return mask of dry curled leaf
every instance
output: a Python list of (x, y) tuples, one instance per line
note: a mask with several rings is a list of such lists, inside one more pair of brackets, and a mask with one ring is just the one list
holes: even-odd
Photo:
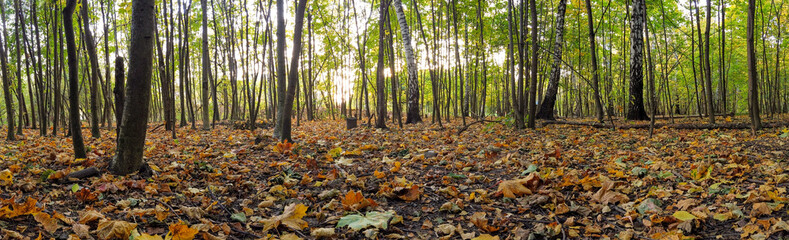
[(263, 220), (264, 226), (263, 231), (267, 231), (277, 227), (280, 225), (284, 225), (289, 228), (295, 230), (300, 230), (304, 228), (308, 227), (308, 223), (302, 219), (306, 214), (308, 207), (302, 204), (291, 204), (284, 209), (282, 214), (269, 219)]
[(96, 233), (100, 240), (123, 239), (128, 239), (131, 231), (137, 227), (137, 224), (124, 221), (104, 220), (106, 221), (100, 221), (97, 228)]
[(535, 171), (525, 178), (521, 179), (503, 181), (500, 183), (496, 194), (501, 195), (508, 198), (516, 198), (517, 196), (528, 195), (532, 194), (535, 189), (541, 184), (541, 180)]

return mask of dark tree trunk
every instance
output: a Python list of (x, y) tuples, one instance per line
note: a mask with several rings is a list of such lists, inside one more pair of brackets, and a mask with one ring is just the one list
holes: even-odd
[(754, 132), (761, 129), (761, 124), (759, 103), (757, 71), (756, 68), (756, 55), (754, 43), (754, 32), (755, 0), (748, 0), (747, 32), (747, 39), (748, 85), (748, 94), (749, 114), (752, 126), (752, 131)]
[(98, 86), (100, 71), (98, 64), (98, 56), (97, 56), (95, 44), (90, 27), (88, 9), (89, 8), (88, 1), (83, 1), (81, 11), (84, 29), (83, 30), (84, 39), (90, 62), (91, 69), (90, 78), (90, 91), (91, 133), (93, 138), (100, 138), (99, 125), (99, 106), (98, 108), (99, 100), (99, 91)]
[(296, 10), (295, 21), (293, 49), (290, 66), (290, 72), (288, 75), (287, 90), (285, 84), (285, 58), (284, 54), (285, 48), (285, 27), (283, 14), (284, 12), (284, 4), (285, 0), (278, 0), (277, 4), (278, 20), (277, 34), (278, 36), (277, 52), (278, 68), (278, 80), (279, 84), (278, 89), (281, 93), (288, 91), (281, 95), (277, 122), (275, 127), (274, 136), (283, 141), (292, 141), (291, 136), (291, 117), (293, 109), (293, 105), (298, 87), (299, 73), (299, 63), (302, 45), (301, 41), (303, 25), (303, 19), (306, 6), (307, 0), (299, 0)]
[(530, 82), (528, 103), (529, 118), (527, 122), (527, 128), (535, 128), (536, 102), (537, 75), (538, 69), (538, 46), (539, 42), (538, 35), (539, 24), (537, 20), (536, 0), (530, 0), (530, 12), (532, 29), (531, 30), (531, 43), (532, 47), (531, 54), (531, 61), (530, 74), (531, 72)]
[(706, 100), (707, 98), (706, 104), (709, 124), (715, 124), (715, 114), (713, 102), (713, 98), (711, 77), (710, 54), (710, 38), (711, 4), (711, 0), (707, 0), (707, 10), (705, 34), (704, 46), (705, 48), (703, 57), (705, 72), (705, 76)]
[(384, 53), (385, 33), (383, 29), (385, 25), (386, 16), (388, 15), (388, 0), (381, 0), (381, 3), (379, 11), (379, 37), (378, 42), (379, 48), (376, 72), (376, 86), (377, 100), (376, 104), (377, 114), (375, 128), (386, 128), (385, 120), (387, 113), (385, 84), (384, 79)]
[(82, 135), (79, 108), (79, 98), (78, 71), (77, 46), (76, 48), (75, 39), (73, 25), (73, 16), (76, 5), (76, 0), (68, 0), (63, 11), (64, 30), (65, 34), (68, 55), (69, 81), (69, 123), (71, 131), (73, 149), (74, 149), (75, 158), (85, 158), (87, 157)]
[(7, 125), (7, 130), (8, 128), (6, 139), (12, 141), (16, 139), (14, 132), (14, 119), (13, 99), (11, 95), (10, 88), (10, 79), (8, 67), (7, 57), (7, 53), (5, 49), (7, 39), (7, 35), (5, 31), (6, 27), (5, 6), (3, 1), (0, 1), (0, 16), (2, 16), (3, 26), (3, 31), (1, 36), (0, 34), (0, 69), (2, 76), (2, 81), (4, 98), (6, 111)]
[(134, 0), (132, 4), (131, 29), (129, 51), (129, 60), (128, 85), (126, 92), (121, 129), (118, 139), (117, 155), (111, 161), (108, 169), (115, 174), (124, 175), (138, 171), (143, 165), (143, 158), (151, 92), (151, 80), (152, 74), (155, 21), (155, 0)]
[(211, 73), (209, 53), (208, 46), (208, 25), (207, 4), (207, 0), (201, 0), (202, 16), (202, 62), (202, 89), (201, 93), (202, 105), (202, 117), (203, 123), (202, 130), (210, 130), (211, 126), (209, 116), (209, 77)]
[(603, 122), (604, 114), (600, 94), (598, 80), (599, 79), (597, 58), (597, 54), (595, 34), (594, 22), (592, 13), (591, 0), (586, 0), (586, 7), (588, 23), (589, 33), (590, 47), (592, 70), (592, 88), (594, 96), (596, 114), (598, 122)]
[(125, 89), (124, 64), (124, 60), (122, 57), (118, 56), (115, 61), (115, 84), (113, 92), (115, 97), (115, 114), (116, 122), (118, 125), (116, 128), (116, 132), (117, 136), (120, 136), (120, 132), (121, 130), (120, 125), (123, 119), (123, 114), (125, 95)]
[(630, 36), (631, 40), (630, 75), (630, 95), (629, 99), (630, 103), (626, 118), (629, 120), (648, 120), (649, 118), (644, 108), (643, 99), (643, 70), (642, 66), (643, 54), (643, 36), (644, 20), (646, 16), (646, 9), (644, 0), (633, 0), (633, 12), (631, 20), (631, 32)]

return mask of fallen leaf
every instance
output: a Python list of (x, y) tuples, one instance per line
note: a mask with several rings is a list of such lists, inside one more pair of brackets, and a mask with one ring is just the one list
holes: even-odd
[(105, 221), (100, 221), (97, 228), (96, 233), (100, 240), (121, 239), (127, 239), (131, 233), (131, 231), (137, 227), (137, 224), (124, 221), (117, 221), (107, 220)]
[(172, 224), (169, 225), (169, 233), (165, 236), (165, 240), (192, 240), (199, 231), (196, 229), (190, 227), (183, 223), (179, 221), (178, 223)]
[(527, 195), (531, 195), (534, 190), (541, 184), (541, 180), (535, 171), (533, 172), (525, 178), (521, 179), (502, 181), (498, 187), (497, 194), (500, 194), (505, 197), (510, 198), (515, 198), (518, 196)]
[(48, 232), (50, 233), (54, 233), (60, 227), (57, 222), (58, 220), (55, 218), (46, 213), (41, 212), (39, 213), (34, 214), (34, 219), (38, 222), (42, 224), (44, 229)]
[(291, 204), (284, 209), (282, 214), (269, 219), (263, 220), (264, 226), (263, 232), (270, 230), (279, 226), (280, 224), (294, 230), (300, 230), (306, 227), (308, 227), (308, 223), (302, 219), (306, 214), (308, 207), (302, 204)]

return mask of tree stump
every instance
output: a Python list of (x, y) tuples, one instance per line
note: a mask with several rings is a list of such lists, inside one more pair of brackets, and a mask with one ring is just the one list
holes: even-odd
[(348, 117), (350, 118), (346, 118), (346, 126), (347, 130), (349, 130), (357, 127), (357, 119), (353, 117)]

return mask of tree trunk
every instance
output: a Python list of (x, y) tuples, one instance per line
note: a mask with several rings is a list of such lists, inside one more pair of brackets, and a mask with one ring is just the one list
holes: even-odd
[(561, 73), (561, 66), (564, 37), (565, 14), (566, 10), (566, 0), (559, 0), (559, 4), (557, 8), (555, 38), (554, 47), (554, 51), (552, 54), (553, 60), (547, 88), (539, 108), (539, 112), (535, 115), (538, 119), (555, 120), (553, 112), (554, 111)]
[(707, 0), (707, 10), (705, 34), (705, 38), (704, 43), (705, 47), (703, 59), (704, 63), (705, 72), (706, 72), (705, 76), (706, 98), (707, 99), (706, 104), (709, 124), (715, 124), (715, 114), (713, 100), (712, 86), (711, 77), (710, 54), (710, 43), (709, 45), (710, 37), (711, 8), (711, 0)]
[(68, 0), (63, 11), (64, 30), (65, 34), (68, 56), (69, 80), (69, 121), (75, 158), (85, 158), (87, 157), (82, 135), (79, 108), (79, 97), (77, 48), (75, 43), (75, 39), (73, 25), (73, 15), (76, 5), (76, 0)]
[(299, 74), (298, 74), (301, 49), (302, 44), (301, 40), (303, 25), (303, 19), (306, 6), (307, 0), (299, 0), (296, 10), (295, 21), (293, 51), (291, 56), (290, 71), (287, 81), (287, 90), (285, 84), (285, 58), (284, 54), (285, 48), (285, 39), (284, 4), (285, 0), (277, 0), (277, 18), (278, 23), (277, 30), (278, 41), (277, 45), (278, 77), (278, 90), (280, 97), (278, 109), (278, 117), (273, 135), (281, 141), (292, 141), (291, 136), (291, 117), (293, 110), (293, 104), (298, 86)]
[(407, 81), (407, 111), (406, 124), (421, 122), (421, 117), (419, 113), (419, 96), (418, 73), (418, 69), (415, 58), (413, 49), (411, 43), (410, 29), (407, 22), (405, 14), (402, 7), (401, 0), (394, 0), (393, 2), (399, 25), (400, 25), (401, 35), (404, 47), (404, 53), (406, 58), (408, 74)]
[(155, 0), (134, 0), (132, 4), (131, 29), (129, 51), (129, 60), (128, 85), (126, 92), (121, 129), (118, 139), (117, 155), (110, 161), (109, 168), (112, 173), (122, 175), (130, 174), (139, 170), (143, 165), (143, 158), (151, 92), (151, 85), (155, 23)]
[(7, 134), (6, 139), (9, 141), (14, 141), (16, 138), (14, 134), (14, 116), (13, 101), (10, 90), (10, 79), (8, 67), (7, 57), (7, 53), (5, 49), (7, 38), (6, 29), (6, 22), (4, 2), (0, 2), (0, 16), (2, 16), (3, 26), (3, 31), (1, 36), (0, 34), (0, 69), (2, 76), (2, 80), (4, 99), (6, 111), (7, 127)]
[(115, 86), (113, 91), (115, 98), (115, 113), (116, 123), (119, 125), (116, 129), (116, 135), (120, 137), (120, 123), (122, 123), (123, 118), (123, 114), (125, 95), (125, 89), (124, 64), (124, 60), (122, 57), (118, 56), (115, 61)]
[(98, 116), (99, 112), (99, 91), (98, 86), (100, 70), (98, 64), (98, 56), (97, 56), (95, 44), (90, 27), (88, 10), (89, 6), (87, 1), (83, 1), (81, 11), (84, 29), (83, 30), (84, 39), (90, 62), (91, 69), (90, 82), (90, 101), (91, 123), (91, 133), (93, 138), (100, 138), (99, 125), (99, 120)]
[(748, 96), (749, 112), (753, 133), (762, 128), (761, 124), (759, 103), (757, 71), (756, 68), (756, 55), (754, 43), (754, 32), (755, 0), (748, 0), (747, 31), (747, 55), (748, 61)]
[(631, 32), (630, 36), (631, 40), (630, 75), (630, 103), (628, 112), (626, 118), (629, 120), (648, 120), (649, 118), (644, 108), (643, 99), (643, 70), (642, 66), (643, 54), (643, 31), (646, 14), (646, 9), (644, 0), (633, 0), (633, 13), (631, 19)]
[(532, 47), (531, 54), (531, 61), (530, 74), (531, 72), (530, 82), (528, 103), (529, 118), (527, 124), (527, 128), (535, 128), (536, 102), (537, 75), (538, 69), (538, 43), (539, 45), (538, 32), (539, 24), (537, 20), (536, 0), (530, 0), (530, 5), (531, 25), (532, 29), (531, 34), (531, 43)]
[(377, 114), (375, 128), (386, 128), (385, 119), (387, 114), (386, 97), (384, 77), (384, 51), (385, 33), (383, 29), (385, 25), (385, 20), (388, 13), (388, 0), (381, 0), (381, 3), (379, 11), (379, 35), (378, 44), (379, 48), (376, 72), (376, 88), (377, 100), (376, 104)]
[(595, 34), (594, 22), (592, 13), (591, 0), (586, 0), (586, 7), (588, 23), (590, 46), (591, 59), (592, 69), (592, 81), (591, 83), (594, 96), (595, 106), (596, 113), (598, 122), (603, 122), (604, 114), (600, 94), (598, 80), (599, 76), (598, 71), (597, 54)]
[(201, 94), (202, 104), (202, 115), (203, 123), (202, 130), (210, 130), (211, 126), (209, 116), (209, 77), (211, 73), (210, 62), (208, 51), (208, 25), (207, 4), (207, 0), (201, 0), (202, 12), (202, 72), (202, 90)]

